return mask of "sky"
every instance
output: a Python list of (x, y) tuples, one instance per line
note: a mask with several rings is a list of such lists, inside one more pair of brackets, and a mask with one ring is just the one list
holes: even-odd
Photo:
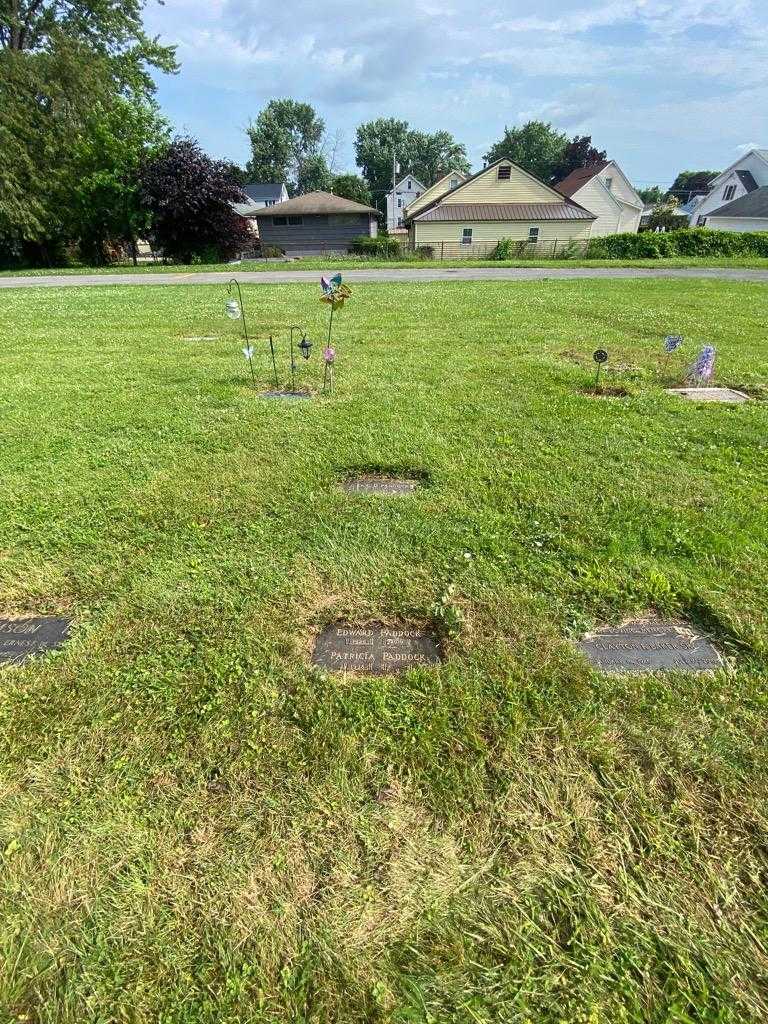
[(245, 163), (249, 154), (245, 126), (271, 98), (288, 97), (312, 103), (324, 119), (330, 138), (341, 132), (337, 171), (354, 170), (354, 134), (360, 121), (395, 116), (426, 132), (445, 128), (465, 145), (474, 170), (482, 166), (482, 156), (509, 126), (533, 119), (548, 121), (570, 135), (588, 134), (618, 162), (636, 186), (669, 185), (680, 169), (722, 169), (753, 145), (768, 148), (768, 21), (765, 0), (543, 0), (534, 3), (461, 0), (203, 0), (148, 0), (144, 18), (148, 32), (177, 47), (180, 74), (158, 77), (158, 100), (178, 133), (194, 135), (211, 155)]

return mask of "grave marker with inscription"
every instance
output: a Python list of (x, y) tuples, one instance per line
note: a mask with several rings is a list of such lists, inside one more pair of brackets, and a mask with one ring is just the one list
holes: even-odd
[(377, 495), (408, 495), (414, 493), (419, 485), (419, 481), (414, 479), (379, 476), (371, 474), (348, 479), (341, 483), (342, 489), (348, 493), (357, 493)]
[(648, 618), (628, 622), (619, 626), (606, 626), (584, 636), (578, 645), (596, 668), (608, 673), (636, 673), (665, 671), (702, 672), (721, 668), (723, 664), (720, 654), (708, 639), (698, 634), (684, 623)]
[(692, 401), (721, 402), (737, 404), (749, 401), (749, 396), (737, 390), (725, 387), (688, 387), (682, 388), (667, 389), (667, 393), (679, 396)]
[(62, 617), (31, 617), (11, 619), (0, 617), (0, 664), (19, 664), (36, 655), (61, 647), (65, 641), (72, 619)]
[(411, 668), (439, 663), (442, 659), (439, 646), (435, 638), (422, 628), (399, 624), (393, 626), (376, 623), (360, 625), (343, 622), (327, 626), (318, 636), (312, 657), (313, 663), (327, 670), (339, 672), (354, 672), (370, 674), (395, 674)]

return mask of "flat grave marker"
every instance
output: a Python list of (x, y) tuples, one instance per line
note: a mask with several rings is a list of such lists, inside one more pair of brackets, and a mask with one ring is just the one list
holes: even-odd
[(667, 389), (667, 393), (679, 396), (692, 401), (736, 403), (742, 403), (750, 400), (749, 396), (737, 390), (725, 387), (688, 387)]
[(723, 667), (722, 657), (711, 642), (684, 623), (676, 621), (664, 621), (651, 617), (630, 621), (618, 626), (606, 626), (586, 634), (577, 645), (596, 668), (607, 673), (637, 673), (667, 671), (696, 672), (710, 671)]
[(338, 672), (351, 672), (380, 675), (385, 674), (396, 674), (411, 668), (435, 664), (442, 661), (441, 651), (435, 638), (426, 630), (407, 624), (384, 625), (378, 622), (362, 625), (342, 622), (326, 626), (317, 638), (312, 657), (313, 663), (327, 670)]
[(264, 392), (259, 396), (266, 399), (312, 399), (312, 394), (301, 392), (295, 392), (275, 390)]
[(64, 617), (27, 617), (25, 618), (0, 618), (0, 664), (21, 664), (36, 655), (60, 648), (65, 643), (72, 619)]
[(384, 495), (409, 495), (414, 493), (420, 485), (420, 481), (412, 478), (390, 477), (373, 474), (365, 474), (349, 478), (341, 482), (341, 487), (345, 492), (355, 494)]

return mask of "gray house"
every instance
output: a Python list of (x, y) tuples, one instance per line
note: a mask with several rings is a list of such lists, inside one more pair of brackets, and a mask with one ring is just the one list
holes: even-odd
[(378, 227), (377, 212), (374, 208), (322, 191), (316, 191), (255, 211), (262, 247), (275, 247), (292, 256), (313, 255), (329, 252), (347, 252), (353, 239), (361, 235), (376, 237)]

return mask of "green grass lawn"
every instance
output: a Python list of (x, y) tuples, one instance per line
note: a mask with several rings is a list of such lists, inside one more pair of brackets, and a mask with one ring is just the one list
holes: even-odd
[(41, 268), (0, 271), (0, 276), (43, 276), (63, 274), (67, 275), (143, 273), (180, 273), (213, 272), (230, 273), (244, 271), (338, 270), (351, 269), (420, 269), (479, 268), (593, 268), (597, 267), (646, 269), (708, 267), (768, 269), (768, 259), (759, 257), (677, 257), (627, 260), (615, 259), (525, 259), (502, 261), (475, 259), (436, 260), (408, 259), (380, 259), (349, 256), (326, 258), (303, 258), (292, 261), (275, 261), (245, 260), (235, 265), (225, 263), (219, 264), (174, 265), (152, 264), (102, 266), (98, 267), (78, 266), (59, 268)]
[[(36, 1024), (251, 1024), (357, 1022), (496, 1024), (757, 1024), (768, 1017), (766, 685), (768, 681), (767, 404), (699, 406), (665, 394), (657, 376), (664, 333), (687, 336), (679, 370), (704, 341), (718, 345), (718, 382), (768, 395), (768, 290), (762, 285), (701, 281), (362, 284), (338, 318), (336, 394), (310, 402), (264, 402), (249, 387), (236, 324), (223, 318), (223, 287), (12, 290), (2, 293), (0, 608), (5, 612), (69, 612), (77, 624), (63, 651), (22, 667), (0, 668), (0, 1020)], [(688, 617), (715, 638), (730, 666), (715, 675), (611, 678), (591, 671), (572, 646), (583, 629), (648, 610)], [(311, 668), (307, 655), (316, 630), (340, 617), (452, 625), (442, 666), (387, 678), (329, 676)], [(306, 324), (317, 346), (301, 382), (317, 386), (325, 317), (315, 286), (244, 287), (255, 333)], [(352, 467), (419, 470), (429, 483), (412, 498), (344, 496), (335, 483)], [(609, 349), (613, 378), (630, 396), (615, 401), (585, 396), (597, 345)], [(256, 352), (260, 382), (270, 382), (265, 343)]]

